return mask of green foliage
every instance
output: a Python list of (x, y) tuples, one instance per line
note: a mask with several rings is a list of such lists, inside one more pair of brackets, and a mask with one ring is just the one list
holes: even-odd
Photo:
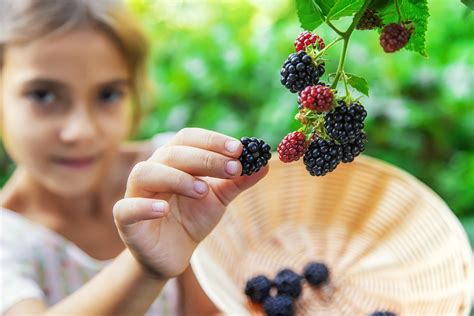
[(350, 84), (353, 88), (367, 96), (369, 96), (369, 91), (368, 82), (363, 78), (359, 76), (352, 74), (346, 74), (347, 77), (348, 75), (348, 84)]
[(313, 0), (296, 0), (298, 16), (301, 24), (301, 27), (306, 30), (311, 31), (315, 29), (324, 22), (323, 18), (319, 9), (315, 7)]
[(331, 20), (336, 20), (342, 17), (347, 16), (351, 16), (356, 13), (361, 9), (364, 4), (365, 0), (338, 0), (335, 4), (331, 9), (328, 15), (328, 19)]

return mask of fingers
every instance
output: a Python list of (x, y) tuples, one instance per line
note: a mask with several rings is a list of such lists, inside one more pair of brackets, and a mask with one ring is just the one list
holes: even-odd
[(196, 176), (205, 176), (221, 178), (229, 178), (241, 175), (242, 165), (238, 159), (230, 158), (221, 154), (200, 148), (185, 146), (170, 146), (168, 147), (163, 147), (156, 151), (150, 161), (157, 162)]
[(218, 153), (234, 158), (238, 158), (242, 151), (242, 145), (240, 141), (222, 134), (215, 132), (199, 128), (184, 128), (178, 132), (174, 138), (166, 146), (185, 146), (194, 147)]
[(209, 188), (206, 182), (187, 173), (177, 169), (158, 163), (147, 161), (143, 161), (134, 166), (128, 180), (126, 197), (150, 197), (157, 193), (171, 193), (199, 199), (207, 195)]
[(156, 219), (166, 216), (169, 210), (169, 206), (166, 201), (142, 198), (127, 198), (118, 201), (114, 206), (113, 211), (114, 218), (117, 225), (121, 227), (133, 224), (140, 221)]
[(267, 165), (258, 172), (249, 176), (244, 176), (236, 178), (230, 179), (209, 179), (208, 181), (214, 192), (221, 202), (222, 204), (226, 206), (233, 200), (242, 192), (256, 184), (259, 181), (267, 174), (269, 170), (269, 166)]

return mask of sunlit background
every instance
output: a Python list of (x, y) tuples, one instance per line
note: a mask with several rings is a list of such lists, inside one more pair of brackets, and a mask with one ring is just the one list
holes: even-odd
[[(301, 32), (293, 0), (163, 1), (127, 0), (149, 34), (153, 47), (149, 68), (150, 77), (156, 93), (148, 104), (149, 108), (136, 138), (145, 139), (164, 131), (175, 131), (187, 126), (195, 126), (218, 131), (235, 137), (256, 136), (264, 139), (275, 148), (283, 136), (299, 126), (294, 117), (297, 108), (296, 96), (288, 92), (279, 82), (279, 71), (284, 60), (293, 50), (293, 40)], [(360, 99), (369, 112), (366, 127), (369, 139), (366, 154), (383, 159), (410, 172), (437, 192), (448, 204), (460, 219), (474, 243), (474, 31), (474, 16), (460, 1), (431, 0), (427, 42), (428, 60), (415, 53), (403, 50), (394, 54), (384, 54), (378, 43), (378, 34), (374, 31), (356, 31), (352, 37), (346, 62), (346, 71), (367, 78), (371, 96)], [(7, 180), (14, 167), (0, 145), (0, 187)], [(335, 72), (340, 48), (337, 44), (327, 56), (325, 81), (328, 73)], [(318, 32), (328, 42), (335, 38), (335, 33), (322, 26)]]

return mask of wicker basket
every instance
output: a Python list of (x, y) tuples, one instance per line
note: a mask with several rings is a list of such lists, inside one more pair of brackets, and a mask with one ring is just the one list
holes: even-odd
[(352, 163), (340, 165), (336, 171), (323, 177), (310, 177), (302, 162), (283, 164), (277, 159), (271, 159), (269, 174), (260, 182), (233, 201), (219, 224), (209, 237), (198, 247), (192, 259), (192, 266), (201, 285), (208, 295), (225, 314), (238, 315), (256, 314), (260, 311), (251, 305), (243, 293), (246, 281), (257, 274), (264, 274), (272, 278), (281, 268), (288, 267), (300, 272), (308, 261), (324, 261), (330, 269), (331, 283), (318, 291), (304, 284), (303, 294), (296, 304), (296, 315), (367, 315), (376, 310), (391, 310), (400, 315), (468, 315), (471, 306), (470, 283), (472, 253), (464, 230), (449, 208), (433, 191), (409, 174), (388, 164), (362, 155)]

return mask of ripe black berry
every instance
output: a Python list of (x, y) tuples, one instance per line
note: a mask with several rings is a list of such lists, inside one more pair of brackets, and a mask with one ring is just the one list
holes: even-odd
[(370, 8), (366, 10), (356, 26), (356, 29), (361, 30), (369, 30), (373, 29), (377, 27), (381, 27), (383, 24), (382, 20), (378, 14), (378, 12)]
[(342, 146), (338, 144), (331, 140), (327, 141), (320, 138), (318, 138), (312, 141), (303, 159), (306, 168), (312, 176), (323, 176), (332, 171), (336, 169), (337, 165), (341, 162), (343, 154)]
[(272, 282), (266, 277), (262, 275), (259, 275), (247, 281), (245, 289), (245, 293), (253, 302), (257, 303), (261, 303), (269, 296), (272, 285)]
[(353, 161), (355, 157), (359, 155), (365, 150), (366, 134), (362, 132), (355, 140), (346, 144), (342, 145), (343, 149), (343, 153), (342, 162), (344, 163), (348, 163)]
[(293, 271), (289, 269), (282, 269), (276, 276), (274, 280), (274, 284), (278, 291), (278, 295), (288, 295), (294, 298), (296, 298), (300, 296), (302, 289), (301, 281), (302, 277)]
[(242, 137), (241, 142), (243, 145), (243, 150), (241, 155), (239, 159), (242, 165), (242, 171), (241, 175), (250, 175), (259, 171), (263, 167), (267, 165), (268, 161), (271, 157), (271, 147), (262, 140), (254, 137)]
[(324, 64), (315, 64), (310, 56), (304, 51), (300, 51), (297, 53), (290, 54), (283, 66), (280, 72), (281, 77), (280, 80), (283, 85), (293, 93), (301, 91), (306, 87), (318, 83), (319, 79), (324, 73)]
[(386, 53), (394, 52), (399, 50), (405, 46), (409, 40), (413, 31), (414, 30), (410, 28), (406, 28), (403, 24), (391, 23), (384, 27), (381, 33), (380, 38), (380, 44)]
[(264, 310), (267, 316), (290, 316), (294, 315), (294, 310), (293, 301), (291, 297), (286, 295), (279, 295), (275, 297), (268, 297), (265, 301), (263, 305)]
[(350, 106), (346, 106), (345, 102), (339, 99), (338, 104), (339, 106), (335, 107), (333, 111), (324, 114), (324, 126), (328, 134), (332, 139), (344, 144), (355, 140), (362, 132), (364, 126), (363, 122), (367, 115), (367, 112), (361, 104), (357, 102), (352, 103)]
[(316, 262), (312, 262), (308, 264), (307, 264), (304, 269), (303, 274), (305, 278), (310, 285), (318, 287), (328, 282), (329, 280), (329, 271), (327, 267), (324, 263)]
[(372, 316), (396, 316), (396, 314), (392, 312), (388, 311), (376, 311), (369, 315)]

